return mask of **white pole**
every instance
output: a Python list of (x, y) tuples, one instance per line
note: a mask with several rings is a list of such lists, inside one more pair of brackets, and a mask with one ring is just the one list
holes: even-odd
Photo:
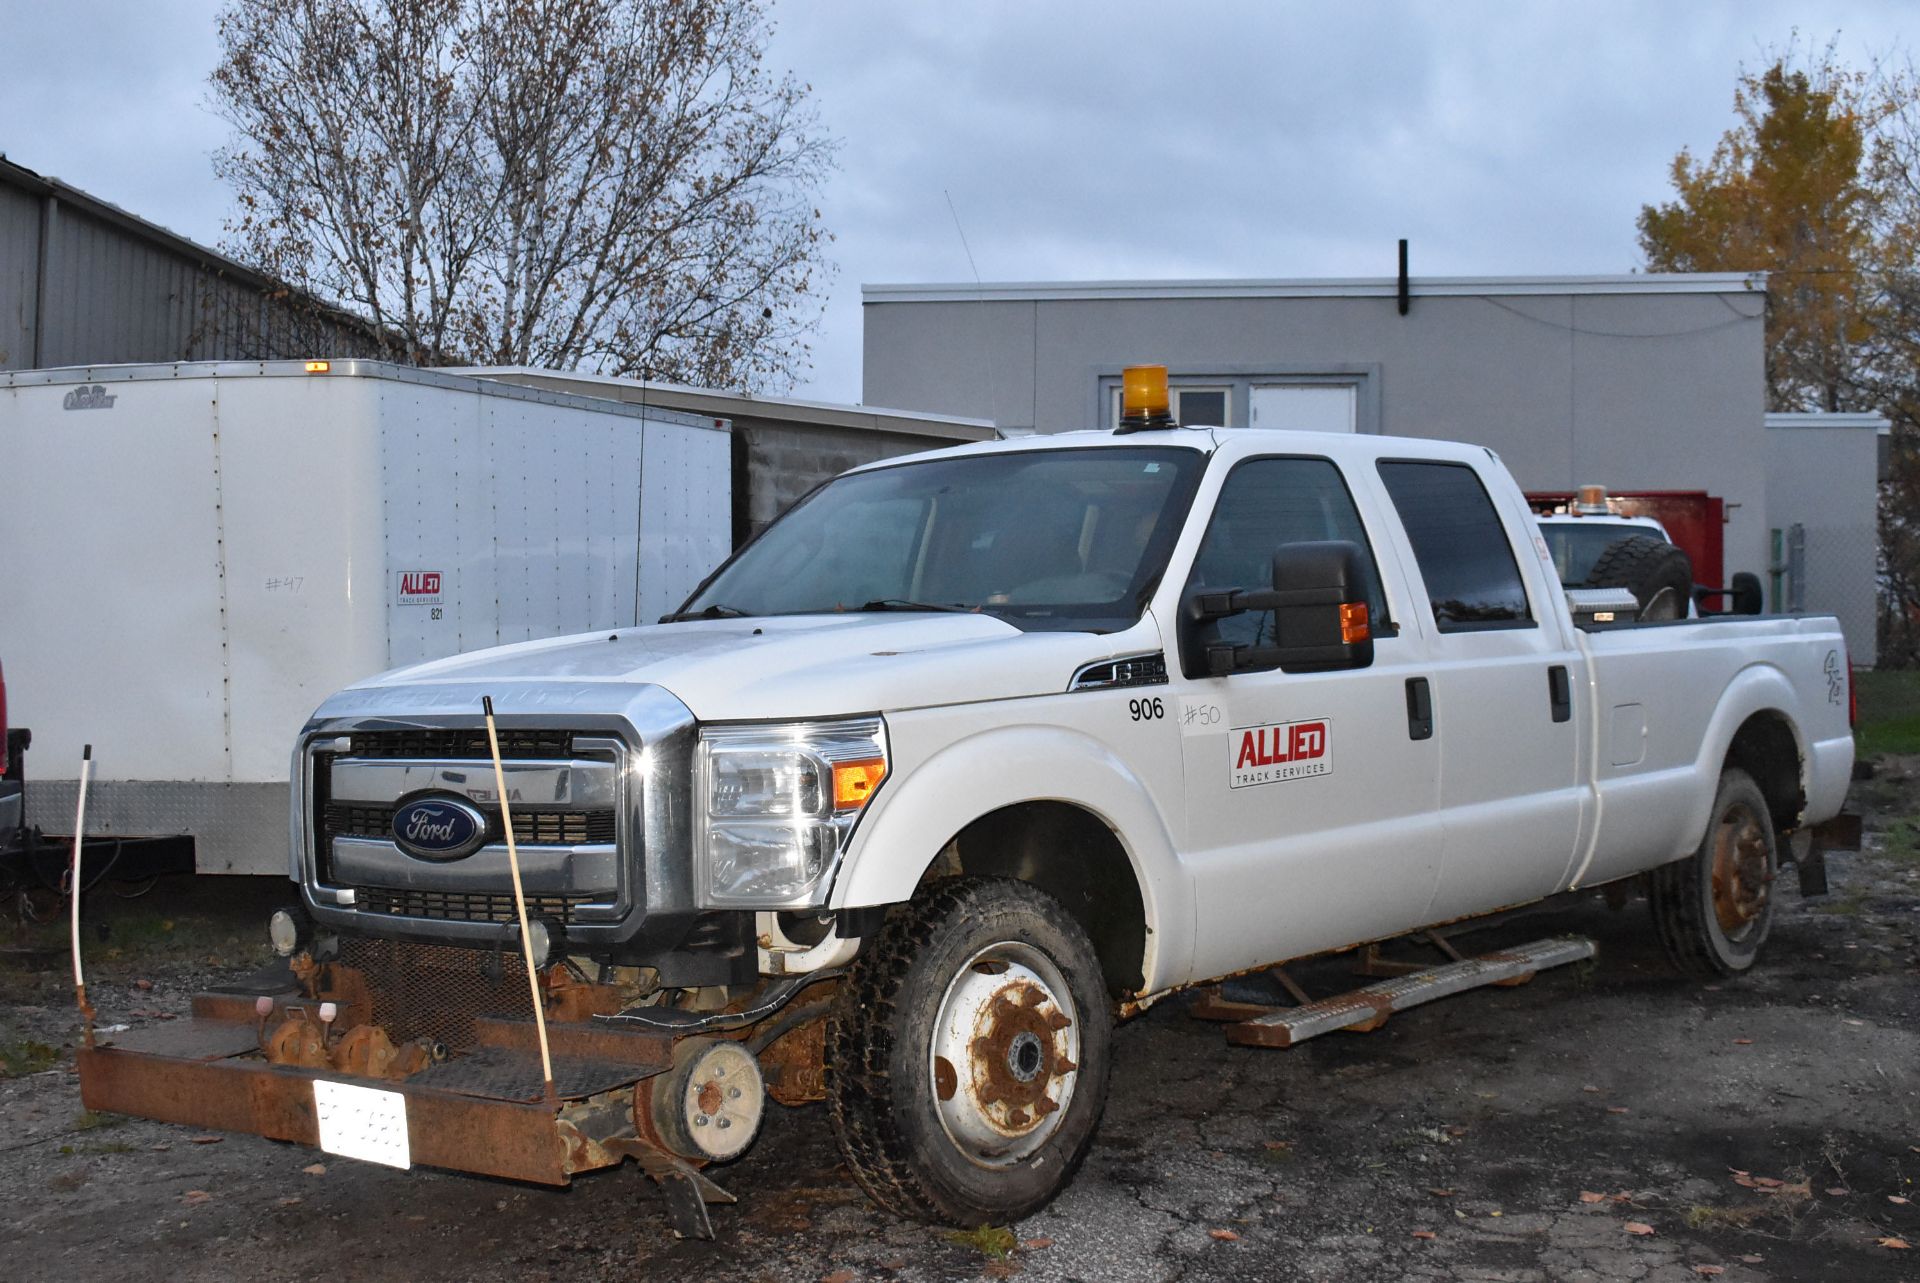
[(84, 746), (74, 827), (70, 877), (70, 943), (76, 999), (84, 1024), (85, 1044), (91, 1048), (94, 1043), (94, 1013), (86, 996), (81, 957), (80, 906), (83, 883), (82, 854), (85, 831), (85, 813), (91, 773), (91, 744)]
[(484, 696), (483, 705), (505, 837), (509, 855), (509, 865), (524, 962), (529, 982), (542, 1066), (544, 1091), (548, 1101), (555, 1098), (555, 1088), (539, 978), (535, 968), (529, 926), (513, 828), (491, 697)]

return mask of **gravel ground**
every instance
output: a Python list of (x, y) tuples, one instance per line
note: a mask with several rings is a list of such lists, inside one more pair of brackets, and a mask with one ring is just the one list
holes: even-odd
[[(82, 1113), (69, 1050), (77, 1034), (57, 948), (0, 959), (0, 1275), (12, 1279), (304, 1279), (343, 1271), (358, 1279), (963, 1280), (1240, 1280), (1920, 1280), (1920, 827), (1920, 758), (1889, 761), (1854, 799), (1869, 816), (1868, 852), (1830, 858), (1834, 894), (1803, 901), (1787, 876), (1769, 954), (1748, 978), (1704, 987), (1666, 973), (1638, 901), (1615, 913), (1593, 898), (1559, 904), (1468, 938), (1468, 951), (1573, 930), (1600, 940), (1599, 964), (1545, 973), (1526, 987), (1478, 991), (1402, 1014), (1374, 1034), (1332, 1034), (1289, 1052), (1231, 1048), (1177, 996), (1117, 1032), (1112, 1101), (1094, 1150), (1070, 1191), (1039, 1215), (999, 1233), (962, 1236), (894, 1220), (868, 1205), (840, 1166), (821, 1108), (778, 1109), (747, 1158), (715, 1174), (741, 1201), (715, 1211), (717, 1243), (672, 1241), (651, 1183), (631, 1169), (589, 1175), (564, 1192), (428, 1171), (397, 1173), (262, 1140)], [(181, 1014), (193, 989), (260, 960), (256, 940), (275, 889), (199, 886), (100, 907), (111, 934), (89, 937), (101, 1023), (141, 1025)], [(1296, 973), (1330, 988), (1341, 978), (1337, 959)]]

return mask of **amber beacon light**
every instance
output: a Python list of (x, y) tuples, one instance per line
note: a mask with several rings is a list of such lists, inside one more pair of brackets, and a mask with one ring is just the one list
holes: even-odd
[(1140, 365), (1125, 367), (1122, 378), (1122, 416), (1118, 432), (1123, 433), (1174, 426), (1169, 410), (1170, 401), (1167, 368), (1163, 365)]

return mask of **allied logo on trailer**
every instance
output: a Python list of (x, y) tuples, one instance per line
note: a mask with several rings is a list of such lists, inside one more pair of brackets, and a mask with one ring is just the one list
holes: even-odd
[(442, 605), (442, 573), (433, 571), (408, 571), (398, 573), (397, 602), (401, 605)]
[(450, 798), (421, 798), (397, 808), (392, 817), (390, 828), (394, 842), (406, 854), (423, 860), (450, 861), (466, 857), (485, 845), (490, 824), (485, 813), (463, 801)]
[(1326, 775), (1332, 771), (1330, 720), (1318, 719), (1236, 728), (1226, 737), (1230, 759), (1230, 787), (1235, 788)]
[(111, 409), (117, 400), (117, 395), (108, 393), (104, 385), (86, 385), (70, 390), (63, 399), (63, 409), (70, 410)]

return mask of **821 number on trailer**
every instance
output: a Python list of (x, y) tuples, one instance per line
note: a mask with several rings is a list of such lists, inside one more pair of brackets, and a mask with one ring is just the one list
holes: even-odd
[(1165, 712), (1162, 699), (1157, 697), (1130, 700), (1128, 705), (1131, 720), (1137, 722), (1164, 718)]

